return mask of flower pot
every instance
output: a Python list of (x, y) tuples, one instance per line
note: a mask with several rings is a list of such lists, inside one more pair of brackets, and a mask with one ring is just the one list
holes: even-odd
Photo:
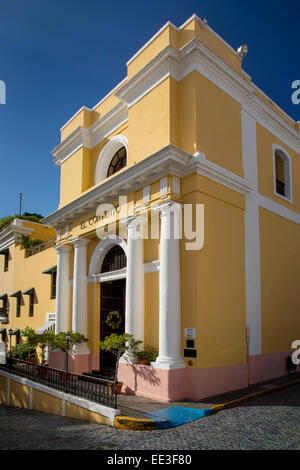
[(138, 358), (138, 364), (144, 365), (148, 365), (150, 364), (149, 360), (140, 358)]
[[(108, 384), (109, 392), (112, 396), (115, 392), (115, 384)], [(123, 383), (121, 382), (120, 381), (117, 385), (117, 394), (120, 394), (121, 392), (122, 387)]]

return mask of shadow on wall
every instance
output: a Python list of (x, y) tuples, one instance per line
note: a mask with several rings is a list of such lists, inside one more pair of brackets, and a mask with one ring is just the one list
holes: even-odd
[(134, 387), (133, 389), (126, 385), (125, 390), (123, 390), (127, 393), (133, 393), (138, 389), (138, 385), (137, 383), (138, 377), (152, 386), (159, 386), (161, 383), (161, 381), (157, 374), (156, 370), (149, 366), (140, 365), (136, 365), (132, 364), (131, 367), (132, 371), (134, 375)]

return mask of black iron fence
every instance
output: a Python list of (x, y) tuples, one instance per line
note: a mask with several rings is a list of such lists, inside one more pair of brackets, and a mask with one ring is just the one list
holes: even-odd
[(63, 371), (34, 363), (23, 361), (7, 357), (7, 365), (1, 365), (0, 367), (14, 374), (42, 384), (60, 391), (84, 398), (109, 407), (117, 408), (117, 384), (112, 381)]

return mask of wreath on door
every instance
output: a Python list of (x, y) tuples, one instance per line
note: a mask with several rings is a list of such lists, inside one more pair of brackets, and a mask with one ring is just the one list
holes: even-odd
[(117, 311), (112, 311), (108, 313), (106, 320), (106, 324), (113, 329), (118, 329), (122, 322), (122, 318), (119, 312)]

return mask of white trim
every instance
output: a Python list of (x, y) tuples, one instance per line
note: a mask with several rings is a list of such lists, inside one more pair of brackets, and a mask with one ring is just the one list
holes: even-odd
[(203, 27), (207, 28), (210, 32), (218, 38), (231, 52), (239, 58), (241, 58), (240, 57), (236, 50), (228, 43), (206, 23), (205, 24), (197, 14), (193, 14), (190, 18), (183, 23), (178, 29), (181, 30), (185, 28), (191, 21), (195, 19), (199, 21)]
[(259, 214), (257, 193), (258, 187), (257, 154), (256, 123), (255, 119), (242, 109), (241, 112), (242, 137), (242, 151), (245, 176), (249, 181), (253, 190), (246, 195), (246, 204), (244, 221), (245, 233), (245, 262), (246, 296), (246, 323), (250, 329), (249, 355), (261, 354), (262, 345), (261, 340), (261, 293), (260, 270), (260, 242), (259, 219)]
[(173, 24), (169, 21), (168, 21), (148, 40), (127, 62), (126, 61), (126, 66), (130, 65), (149, 45), (163, 33), (165, 29), (166, 29), (170, 26), (174, 28), (176, 30), (178, 30), (178, 28)]
[(227, 187), (243, 194), (248, 194), (252, 189), (250, 184), (247, 179), (239, 176), (214, 163), (207, 159), (203, 153), (198, 152), (193, 156), (194, 164), (189, 167), (184, 171), (184, 175), (190, 174), (192, 172), (192, 168), (199, 174), (205, 177)]
[(90, 112), (93, 110), (83, 105), (80, 109), (76, 112), (75, 113), (60, 129), (61, 132), (64, 128), (66, 128), (68, 124), (84, 110), (84, 109)]
[[(145, 185), (158, 180), (167, 175), (174, 175), (181, 178), (195, 172), (230, 189), (232, 189), (242, 194), (246, 195), (253, 191), (257, 194), (257, 186), (256, 179), (251, 176), (251, 182), (246, 178), (241, 177), (206, 159), (203, 154), (191, 155), (183, 151), (172, 145), (168, 145), (159, 151), (142, 160), (135, 165), (129, 167), (123, 172), (118, 173), (81, 196), (57, 211), (43, 219), (43, 223), (50, 226), (59, 227), (64, 225), (70, 221), (76, 219), (79, 215), (97, 208), (100, 203), (110, 202), (116, 199), (117, 195), (122, 195), (139, 189)], [(271, 199), (263, 198), (264, 204), (266, 206), (265, 200), (269, 201), (269, 206), (273, 212), (277, 210), (278, 214), (288, 219), (298, 220), (299, 215), (298, 213), (287, 209), (279, 204), (273, 203)], [(250, 174), (248, 169), (245, 173)], [(244, 109), (244, 113), (248, 114)]]
[(233, 53), (238, 57), (237, 51), (212, 29), (209, 25), (204, 23), (198, 15), (194, 14), (189, 18), (179, 27), (175, 26), (172, 22), (168, 21), (137, 51), (126, 63), (127, 66), (131, 64), (146, 48), (164, 32), (168, 27), (172, 27), (176, 31), (180, 31), (184, 29), (189, 23), (195, 19), (199, 21), (202, 26), (206, 28), (214, 35)]
[[(277, 144), (273, 144), (272, 147), (273, 171), (273, 187), (274, 195), (281, 198), (289, 203), (293, 203), (293, 186), (292, 181), (293, 183), (292, 174), (292, 159), (286, 150)], [(279, 151), (279, 155), (282, 159), (284, 164), (284, 169), (285, 189), (287, 192), (287, 196), (283, 196), (276, 191), (276, 154), (277, 149)]]
[(294, 223), (298, 225), (300, 225), (300, 214), (293, 211), (289, 209), (281, 204), (276, 202), (271, 199), (259, 194), (258, 197), (258, 202), (259, 206), (269, 211)]
[(139, 189), (146, 184), (149, 184), (171, 174), (178, 177), (182, 177), (196, 172), (225, 186), (235, 190), (243, 194), (247, 194), (251, 189), (247, 181), (239, 176), (209, 161), (203, 156), (195, 157), (183, 151), (172, 145), (168, 145), (157, 152), (131, 166), (107, 179), (100, 184), (80, 196), (80, 197), (43, 219), (43, 224), (53, 226), (58, 228), (68, 223), (78, 217), (78, 215), (92, 210), (92, 208), (97, 208), (100, 203), (108, 203), (116, 199), (116, 195), (122, 195)]
[(116, 280), (122, 279), (126, 279), (126, 268), (121, 268), (123, 269), (107, 272), (108, 273), (93, 274), (88, 276), (88, 283), (98, 283)]
[(126, 150), (126, 155), (128, 155), (128, 140), (126, 136), (119, 134), (120, 135), (113, 136), (103, 148), (101, 151), (99, 156), (97, 160), (94, 177), (94, 183), (97, 184), (106, 179), (109, 166), (114, 155), (124, 146)]
[(33, 233), (34, 229), (29, 228), (23, 226), (23, 219), (15, 218), (9, 225), (1, 230), (0, 235), (0, 249), (1, 251), (7, 248), (14, 243), (19, 242), (22, 235), (28, 236)]
[(118, 129), (128, 121), (128, 111), (127, 106), (123, 103), (119, 103), (103, 117), (89, 128), (87, 129), (80, 126), (77, 128), (65, 139), (57, 146), (51, 152), (54, 157), (54, 161), (57, 165), (61, 165), (77, 151), (84, 147), (90, 149), (94, 147)]
[(163, 196), (167, 194), (169, 189), (168, 182), (169, 181), (168, 176), (163, 178), (160, 181), (160, 195)]
[[(108, 237), (101, 240), (97, 245), (94, 250), (90, 261), (89, 270), (89, 276), (96, 276), (100, 274), (103, 261), (105, 257), (108, 252), (113, 246), (118, 245), (122, 248), (127, 257), (127, 245), (125, 241), (120, 237), (115, 234), (113, 239)], [(104, 273), (100, 275), (103, 276)]]
[[(121, 268), (123, 269), (112, 271), (107, 273), (95, 274), (90, 274), (88, 277), (88, 283), (98, 283), (116, 280), (122, 279), (126, 279), (127, 269), (128, 268)], [(157, 260), (146, 263), (144, 263), (144, 274), (146, 274), (154, 272), (159, 272), (160, 268), (160, 260)]]
[[(273, 133), (292, 149), (299, 152), (299, 134), (295, 128), (295, 121), (284, 113), (290, 121), (289, 123), (260, 97), (256, 95), (257, 86), (229, 66), (198, 39), (194, 38), (179, 51), (172, 46), (168, 46), (163, 50), (142, 69), (116, 91), (115, 96), (126, 102), (129, 108), (136, 103), (166, 78), (171, 77), (179, 81), (195, 70), (200, 73), (226, 93), (248, 109), (260, 124)], [(277, 106), (279, 112), (283, 111)]]
[(92, 109), (93, 111), (100, 105), (108, 98), (122, 85), (128, 80), (127, 76), (119, 82), (115, 87), (102, 98), (100, 100), (96, 105), (94, 105)]

